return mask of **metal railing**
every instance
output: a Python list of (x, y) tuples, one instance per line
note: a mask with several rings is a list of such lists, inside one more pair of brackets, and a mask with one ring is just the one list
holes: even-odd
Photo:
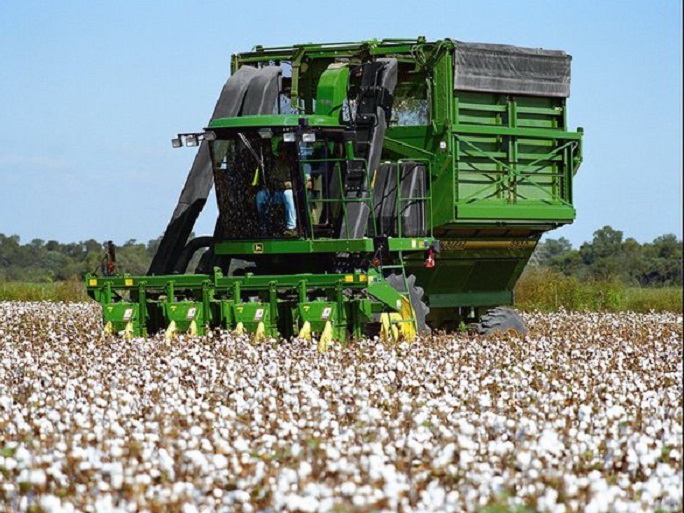
[[(396, 164), (397, 179), (396, 212), (397, 233), (398, 237), (402, 237), (402, 215), (403, 211), (402, 206), (402, 202), (422, 202), (427, 214), (426, 224), (427, 230), (426, 236), (432, 236), (433, 230), (432, 197), (431, 198), (432, 186), (432, 175), (430, 166), (431, 162), (427, 159), (399, 159)], [(427, 195), (416, 197), (409, 197), (405, 198), (401, 196), (402, 192), (402, 179), (401, 172), (402, 164), (407, 162), (414, 163), (422, 163), (425, 167), (426, 179), (425, 190)]]
[[(305, 164), (325, 164), (324, 172), (318, 169), (314, 173), (322, 175), (330, 190), (330, 173), (336, 174), (339, 188), (339, 196), (334, 198), (330, 197), (312, 198), (308, 197), (308, 190), (306, 200), (305, 198), (309, 235), (311, 239), (316, 239), (311, 208), (313, 204), (341, 204), (343, 219), (346, 234), (350, 234), (347, 207), (348, 203), (368, 203), (370, 221), (372, 225), (373, 233), (376, 233), (375, 219), (373, 215), (374, 209), (374, 203), (367, 161), (361, 158), (319, 158), (315, 159), (307, 158), (299, 158), (300, 178), (305, 185), (307, 180), (305, 169)], [(353, 198), (347, 198), (342, 173), (342, 164), (348, 165), (352, 162), (359, 162), (363, 163), (365, 181), (364, 188), (360, 189), (361, 194), (367, 193), (367, 197)], [(325, 193), (325, 184), (321, 190)], [(347, 235), (344, 240), (351, 240)], [(332, 168), (327, 164), (333, 163)], [(314, 174), (313, 168), (310, 175)]]
[[(566, 182), (571, 180), (574, 169), (574, 153), (579, 145), (578, 141), (572, 140), (563, 143), (547, 153), (526, 164), (518, 163), (506, 163), (483, 150), (458, 134), (454, 134), (457, 141), (468, 148), (459, 150), (466, 156), (478, 157), (488, 160), (500, 168), (495, 170), (459, 169), (458, 174), (470, 174), (499, 176), (501, 179), (493, 179), (492, 183), (459, 200), (465, 202), (472, 202), (486, 199), (497, 195), (503, 190), (508, 193), (509, 202), (515, 202), (519, 199), (526, 199), (516, 190), (519, 185), (530, 186), (541, 191), (553, 201), (571, 206), (570, 202), (563, 196), (568, 189)], [(564, 169), (557, 172), (549, 171), (546, 163), (557, 159), (561, 157)], [(552, 187), (544, 187), (535, 181), (534, 178), (546, 178), (551, 179), (555, 182)], [(494, 189), (488, 196), (482, 195)]]
[[(369, 225), (373, 234), (379, 234), (376, 219), (374, 192), (374, 177), (368, 171), (366, 159), (357, 158), (353, 159), (339, 158), (322, 158), (318, 159), (300, 158), (300, 179), (306, 184), (307, 178), (304, 164), (325, 164), (325, 170), (310, 171), (311, 176), (315, 173), (324, 176), (326, 183), (330, 184), (330, 173), (336, 174), (339, 188), (339, 197), (306, 198), (309, 236), (313, 239), (317, 239), (314, 229), (315, 224), (312, 214), (312, 205), (317, 204), (341, 204), (345, 233), (350, 234), (347, 207), (348, 203), (367, 203), (369, 210)], [(402, 214), (411, 204), (423, 204), (425, 219), (425, 233), (418, 236), (432, 236), (433, 216), (431, 163), (429, 159), (401, 159), (390, 163), (395, 168), (396, 178), (395, 213), (396, 233), (398, 237), (403, 237)], [(423, 165), (425, 169), (425, 187), (426, 195), (402, 197), (403, 187), (402, 165), (406, 163)], [(346, 196), (342, 174), (342, 163), (347, 165), (351, 162), (363, 162), (364, 166), (365, 183), (361, 193), (368, 196), (357, 198), (350, 198)], [(325, 192), (324, 186), (321, 191)], [(327, 166), (332, 163), (332, 167)], [(350, 240), (347, 235), (346, 240)]]

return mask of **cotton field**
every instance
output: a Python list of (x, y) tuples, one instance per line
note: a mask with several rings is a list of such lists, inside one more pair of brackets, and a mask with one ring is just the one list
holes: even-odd
[(121, 339), (101, 334), (98, 305), (0, 302), (0, 510), (24, 512), (230, 512), (481, 511), (493, 506), (516, 512), (519, 506), (539, 513), (682, 511), (682, 318), (673, 314), (526, 314), (531, 333), (523, 340), (508, 336), (481, 338), (464, 335), (441, 335), (395, 346), (371, 339), (319, 354), (314, 343), (295, 341), (254, 345), (246, 337), (220, 332), (202, 338)]

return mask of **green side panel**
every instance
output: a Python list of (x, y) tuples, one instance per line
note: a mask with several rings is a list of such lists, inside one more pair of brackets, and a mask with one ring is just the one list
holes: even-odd
[(565, 98), (516, 96), (499, 94), (457, 91), (454, 100), (453, 148), (455, 163), (455, 222), (526, 220), (537, 222), (568, 223), (574, 219), (575, 213), (572, 203), (572, 178), (581, 160), (581, 133), (566, 133)]
[(391, 251), (424, 251), (430, 247), (434, 239), (430, 238), (400, 238), (390, 237), (388, 240), (388, 249)]
[(354, 239), (342, 240), (338, 239), (292, 240), (282, 239), (284, 240), (242, 241), (225, 241), (216, 243), (214, 250), (217, 255), (274, 254), (288, 254), (350, 252), (366, 252), (373, 251), (373, 239)]
[(390, 126), (386, 133), (383, 146), (383, 150), (388, 155), (396, 158), (419, 159), (434, 159), (434, 152), (439, 148), (439, 139), (435, 135), (430, 126)]
[(507, 290), (498, 290), (487, 292), (465, 292), (455, 293), (435, 294), (431, 295), (429, 301), (431, 309), (443, 308), (468, 307), (480, 307), (506, 305), (512, 304), (513, 300), (512, 292)]
[(205, 333), (205, 326), (211, 321), (207, 317), (208, 312), (205, 311), (202, 302), (188, 301), (181, 301), (177, 302), (168, 302), (162, 303), (162, 309), (168, 323), (175, 322), (177, 331), (181, 333), (188, 332), (193, 321), (197, 328), (197, 333), (201, 335)]
[(250, 302), (248, 303), (237, 303), (232, 305), (232, 315), (233, 321), (236, 325), (241, 322), (248, 333), (255, 333), (260, 322), (264, 323), (266, 334), (270, 336), (277, 336), (277, 331), (271, 324), (272, 319), (269, 303), (261, 302)]
[(297, 310), (297, 316), (301, 323), (307, 321), (312, 324), (312, 331), (321, 331), (327, 321), (335, 322), (337, 307), (336, 303), (327, 301), (312, 301), (310, 302), (306, 302), (298, 303)]
[(542, 219), (564, 222), (571, 222), (575, 217), (575, 209), (571, 206), (545, 203), (541, 200), (531, 200), (524, 203), (508, 204), (504, 201), (494, 199), (456, 206), (456, 214), (458, 218), (467, 218), (473, 220), (487, 220), (493, 218), (512, 220), (525, 220), (536, 221)]
[(295, 321), (297, 330), (301, 329), (305, 322), (309, 322), (312, 335), (317, 338), (323, 331), (328, 321), (333, 327), (333, 337), (337, 340), (344, 340), (346, 337), (346, 324), (344, 311), (339, 312), (339, 308), (336, 302), (318, 300), (315, 301), (299, 303), (293, 310), (293, 318)]
[(126, 330), (129, 323), (132, 327), (132, 334), (137, 336), (143, 334), (143, 327), (140, 322), (140, 307), (138, 303), (125, 302), (120, 303), (103, 304), (103, 324), (111, 323), (112, 329), (112, 333), (118, 333)]
[(513, 304), (513, 288), (529, 259), (536, 245), (536, 240), (470, 240), (441, 240), (442, 251), (436, 256), (436, 266), (427, 269), (422, 258), (409, 256), (405, 259), (406, 273), (416, 275), (416, 283), (424, 289), (426, 301), (431, 310), (443, 308), (477, 307)]

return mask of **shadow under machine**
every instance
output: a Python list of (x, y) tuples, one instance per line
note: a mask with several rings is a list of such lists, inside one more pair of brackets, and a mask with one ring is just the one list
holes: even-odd
[[(379, 333), (393, 339), (409, 339), (427, 330), (474, 326), (481, 332), (523, 328), (514, 312), (501, 306), (513, 304), (513, 288), (543, 233), (573, 221), (572, 180), (582, 160), (581, 131), (568, 132), (566, 101), (569, 95), (571, 58), (566, 52), (444, 40), (432, 42), (420, 38), (255, 49), (232, 56), (231, 75), (223, 88), (208, 127), (197, 133), (178, 134), (173, 146), (197, 146), (197, 153), (180, 198), (146, 276), (87, 276), (87, 292), (102, 304), (106, 330), (136, 336), (157, 332), (201, 334), (214, 327), (247, 332), (258, 338), (300, 336), (329, 342)], [(213, 187), (219, 212), (213, 235), (189, 239), (193, 228)]]

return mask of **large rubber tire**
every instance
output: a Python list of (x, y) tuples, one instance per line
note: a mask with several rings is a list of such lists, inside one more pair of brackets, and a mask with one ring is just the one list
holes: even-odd
[(498, 333), (513, 333), (521, 337), (527, 334), (529, 330), (526, 327), (522, 318), (516, 311), (511, 308), (505, 307), (497, 307), (490, 310), (481, 317), (480, 321), (477, 325), (477, 330), (480, 335), (490, 335)]
[[(423, 288), (415, 284), (416, 279), (415, 275), (410, 274), (407, 278), (408, 291), (416, 319), (417, 334), (427, 335), (431, 333), (431, 329), (427, 325), (426, 318), (430, 311), (429, 307), (423, 302), (424, 292)], [(389, 284), (399, 292), (406, 292), (404, 282), (403, 276), (399, 274), (391, 274), (386, 279)]]

